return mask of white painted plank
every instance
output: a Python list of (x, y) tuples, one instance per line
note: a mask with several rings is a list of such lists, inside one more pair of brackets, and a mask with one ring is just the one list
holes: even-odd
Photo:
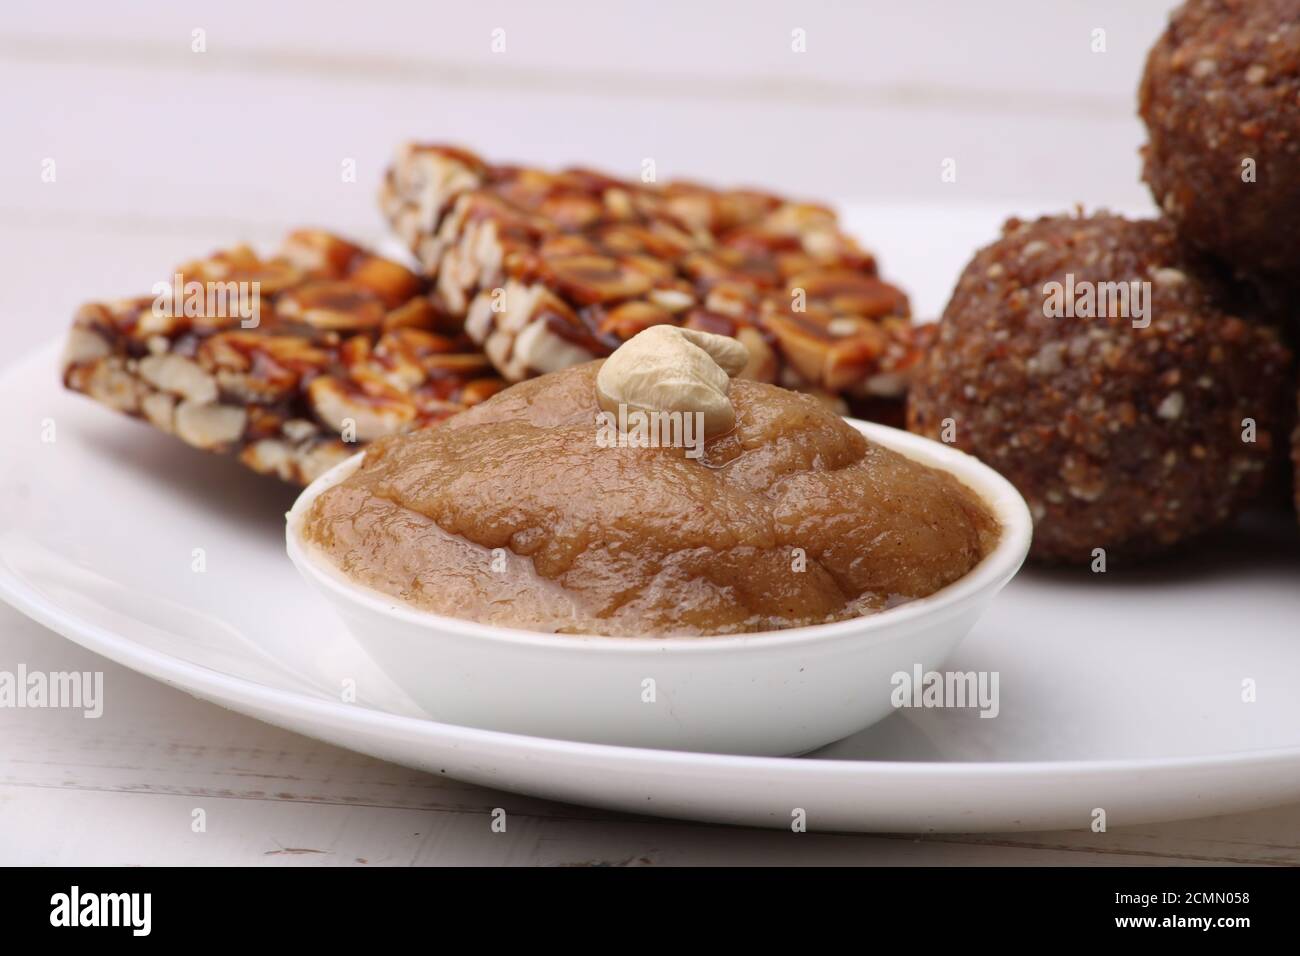
[[(414, 4), (397, 0), (258, 3), (254, 0), (233, 0), (199, 9), (162, 0), (134, 1), (129, 17), (119, 8), (89, 0), (53, 8), (36, 0), (9, 2), (0, 29), (4, 37), (26, 42), (12, 55), (74, 62), (118, 57), (178, 61), (187, 69), (225, 57), (259, 70), (380, 76), (401, 81), (439, 75), (453, 83), (569, 88), (580, 82), (614, 93), (650, 89), (688, 98), (704, 93), (757, 96), (834, 97), (854, 94), (874, 99), (917, 102), (944, 95), (1050, 111), (1068, 105), (1127, 109), (1146, 50), (1162, 28), (1172, 1), (1093, 0), (1087, 4), (1044, 3), (1039, 0), (992, 0), (978, 4), (936, 0), (838, 2), (831, 0), (674, 0), (632, 5), (593, 0), (487, 0)], [(205, 30), (206, 53), (193, 53), (193, 30)], [(1096, 29), (1106, 30), (1105, 52), (1093, 52)], [(795, 53), (792, 32), (804, 30), (805, 52)], [(493, 46), (493, 30), (504, 30), (504, 50)]]
[[(495, 159), (555, 166), (582, 164), (629, 176), (639, 176), (643, 159), (654, 159), (660, 178), (685, 177), (729, 185), (752, 185), (824, 201), (900, 199), (952, 202), (997, 198), (1009, 201), (1055, 197), (1095, 204), (1129, 205), (1145, 200), (1136, 154), (1144, 133), (1130, 110), (1092, 114), (1066, 108), (1035, 113), (1007, 112), (957, 101), (894, 106), (773, 99), (722, 100), (610, 95), (601, 88), (571, 92), (389, 83), (348, 78), (230, 72), (170, 73), (139, 65), (88, 66), (12, 61), (0, 63), (0, 108), (5, 116), (7, 149), (0, 154), (0, 208), (38, 217), (97, 214), (160, 222), (166, 229), (187, 221), (225, 219), (262, 223), (308, 222), (353, 229), (379, 223), (373, 195), (396, 145), (411, 138), (458, 142)], [(945, 159), (956, 161), (957, 182), (941, 180)], [(356, 161), (356, 182), (343, 182), (343, 161)], [(54, 162), (55, 182), (41, 181), (47, 159)]]
[[(0, 784), (0, 863), (47, 865), (540, 865), (544, 866), (733, 865), (1153, 865), (1171, 861), (1150, 856), (1021, 847), (993, 847), (878, 837), (756, 831), (636, 820), (583, 821), (537, 817), (506, 812), (506, 832), (492, 832), (490, 812), (460, 813), (369, 807), (333, 807), (230, 799), (53, 790), (36, 791)], [(205, 813), (205, 833), (191, 830), (197, 803)]]

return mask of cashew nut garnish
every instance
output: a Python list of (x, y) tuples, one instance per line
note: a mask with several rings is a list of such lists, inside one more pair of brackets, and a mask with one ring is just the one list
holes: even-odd
[(621, 405), (629, 412), (702, 413), (705, 437), (721, 435), (735, 426), (735, 411), (728, 395), (730, 380), (746, 366), (749, 357), (746, 347), (736, 339), (670, 325), (655, 325), (633, 336), (608, 358), (597, 374), (596, 387), (598, 402), (604, 411), (617, 415)]

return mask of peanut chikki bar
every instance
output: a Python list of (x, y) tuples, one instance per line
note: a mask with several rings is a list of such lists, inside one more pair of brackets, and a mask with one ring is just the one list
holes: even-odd
[(438, 312), (427, 294), (427, 283), (408, 269), (325, 232), (302, 229), (289, 235), (278, 255), (264, 260), (244, 245), (180, 267), (156, 296), (84, 305), (77, 313), (62, 363), (65, 386), (118, 410), (138, 417), (198, 448), (235, 454), (253, 470), (303, 485), (377, 437), (433, 424), (505, 387), (482, 353), (461, 332), (460, 323)]
[(380, 196), (383, 213), (435, 283), (435, 302), (450, 314), (465, 316), (465, 329), (507, 380), (516, 381), (608, 354), (623, 341), (653, 324), (671, 323), (741, 338), (752, 354), (746, 377), (812, 391), (892, 398), (902, 397), (910, 370), (920, 355), (903, 292), (879, 278), (874, 257), (843, 232), (830, 209), (747, 190), (720, 191), (681, 181), (659, 185), (623, 181), (583, 169), (554, 173), (490, 164), (461, 149), (408, 144), (388, 172)]

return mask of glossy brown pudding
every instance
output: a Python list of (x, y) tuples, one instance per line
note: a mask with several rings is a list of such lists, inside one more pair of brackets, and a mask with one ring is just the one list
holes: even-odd
[(305, 517), (304, 537), (350, 578), (431, 612), (498, 625), (548, 632), (641, 636), (734, 634), (822, 623), (864, 615), (931, 594), (966, 574), (993, 548), (1000, 530), (988, 507), (957, 479), (870, 442), (814, 398), (765, 384), (736, 380), (730, 386), (735, 428), (704, 443), (702, 456), (691, 458), (679, 447), (611, 447), (598, 441), (597, 361), (516, 385), (436, 428), (377, 441), (352, 476), (318, 496)]

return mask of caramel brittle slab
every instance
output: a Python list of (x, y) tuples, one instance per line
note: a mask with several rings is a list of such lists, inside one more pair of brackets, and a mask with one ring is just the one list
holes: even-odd
[(830, 209), (749, 190), (716, 190), (683, 181), (659, 185), (625, 181), (582, 169), (554, 173), (489, 163), (464, 150), (436, 145), (407, 145), (389, 170), (379, 197), (384, 214), (433, 282), (438, 308), (465, 317), (465, 329), (507, 380), (516, 381), (607, 355), (634, 334), (654, 324), (668, 323), (741, 338), (752, 353), (745, 377), (826, 394), (899, 399), (920, 353), (904, 292), (879, 277), (874, 257), (843, 232)]
[(505, 386), (481, 351), (462, 333), (459, 321), (439, 312), (429, 297), (427, 282), (400, 264), (373, 255), (347, 240), (314, 229), (292, 232), (276, 255), (264, 259), (244, 245), (183, 265), (149, 297), (86, 304), (77, 312), (62, 362), (64, 385), (119, 411), (136, 416), (198, 448), (237, 455), (251, 469), (302, 485), (376, 438), (430, 425), (486, 398)]

